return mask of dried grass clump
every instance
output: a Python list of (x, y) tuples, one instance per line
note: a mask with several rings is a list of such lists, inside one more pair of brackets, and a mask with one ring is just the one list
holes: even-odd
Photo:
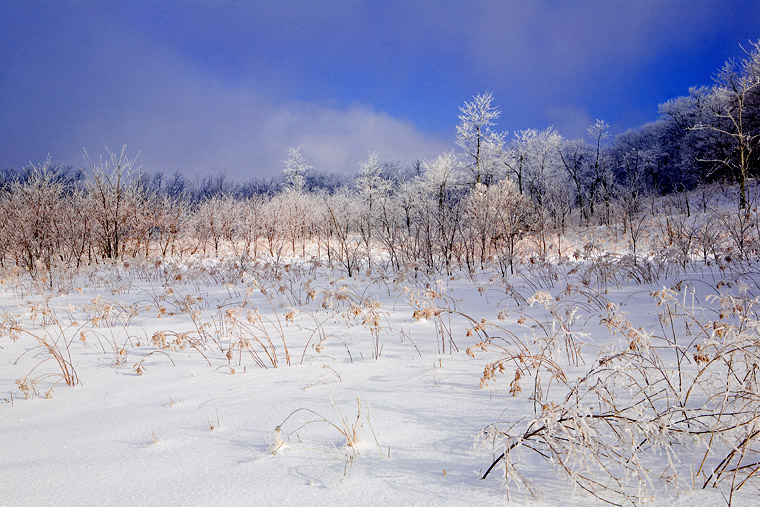
[[(682, 295), (673, 287), (651, 293), (659, 315), (659, 329), (645, 329), (634, 325), (615, 305), (609, 305), (602, 322), (612, 334), (623, 337), (625, 346), (600, 355), (582, 377), (570, 380), (558, 374), (552, 376), (553, 384), (533, 391), (528, 401), (536, 406), (535, 417), (504, 430), (489, 427), (483, 436), (505, 449), (482, 475), (485, 479), (498, 464), (503, 464), (507, 484), (528, 485), (520, 470), (526, 451), (531, 451), (555, 469), (560, 470), (579, 487), (603, 501), (614, 504), (645, 502), (664, 489), (717, 488), (723, 491), (729, 505), (735, 492), (757, 481), (760, 470), (760, 352), (758, 300), (745, 295), (727, 294), (707, 298), (716, 306), (716, 318), (705, 318), (692, 312), (686, 303), (688, 287), (681, 287)], [(528, 359), (516, 354), (508, 360), (518, 366), (509, 391), (519, 394), (516, 384), (529, 373), (538, 379), (540, 370), (527, 368)], [(512, 371), (500, 362), (486, 370), (489, 379)]]
[[(381, 456), (385, 456), (372, 427), (369, 415), (363, 413), (363, 402), (357, 395), (356, 400), (356, 416), (347, 415), (331, 397), (331, 404), (334, 414), (334, 418), (329, 418), (311, 409), (305, 408), (299, 408), (290, 413), (274, 430), (275, 436), (270, 448), (271, 454), (276, 454), (295, 441), (299, 445), (309, 447), (314, 446), (333, 456), (344, 463), (343, 472), (344, 478), (354, 459), (360, 455), (360, 444), (365, 423), (369, 428), (373, 439)], [(339, 446), (323, 438), (315, 437), (312, 432), (305, 431), (315, 425), (330, 429), (331, 435), (340, 436), (341, 441)], [(338, 453), (333, 452), (337, 447)]]
[[(36, 340), (37, 345), (24, 351), (14, 362), (15, 365), (24, 356), (40, 349), (48, 356), (37, 362), (23, 378), (16, 381), (17, 386), (27, 399), (32, 398), (36, 393), (36, 389), (40, 382), (50, 379), (56, 379), (44, 394), (48, 398), (52, 396), (53, 388), (61, 381), (70, 386), (78, 385), (80, 381), (72, 360), (70, 347), (77, 333), (70, 333), (71, 337), (67, 337), (67, 332), (71, 326), (64, 326), (47, 300), (30, 306), (30, 320), (34, 323), (39, 320), (41, 327), (40, 331), (33, 332), (23, 327), (20, 321), (14, 318), (6, 319), (8, 324), (1, 327), (3, 334), (8, 333), (13, 341), (18, 340), (22, 335), (26, 335)], [(50, 361), (57, 366), (52, 372), (45, 372), (42, 366)]]

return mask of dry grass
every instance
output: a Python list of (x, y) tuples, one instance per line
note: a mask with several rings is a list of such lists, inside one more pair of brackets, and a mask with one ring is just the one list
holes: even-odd
[[(509, 391), (519, 394), (514, 384), (531, 375), (538, 387), (525, 399), (535, 407), (535, 417), (501, 430), (491, 425), (481, 437), (503, 449), (483, 475), (484, 480), (499, 463), (503, 464), (507, 484), (530, 485), (519, 469), (527, 451), (535, 453), (552, 468), (561, 471), (580, 488), (610, 504), (645, 502), (662, 489), (718, 488), (724, 491), (729, 505), (735, 492), (756, 481), (760, 466), (760, 386), (757, 381), (760, 358), (758, 299), (745, 295), (712, 296), (717, 318), (695, 314), (687, 303), (686, 286), (680, 293), (673, 287), (651, 293), (659, 319), (659, 329), (638, 328), (611, 302), (601, 322), (613, 336), (623, 338), (623, 347), (602, 353), (582, 376), (568, 380), (556, 363), (543, 356), (526, 356), (517, 351), (488, 366), (483, 381), (516, 372)], [(540, 382), (542, 368), (551, 374), (552, 383)]]
[[(360, 444), (362, 440), (362, 431), (366, 423), (381, 457), (386, 457), (372, 427), (367, 404), (366, 415), (363, 411), (364, 402), (357, 396), (355, 417), (344, 412), (331, 397), (331, 406), (333, 410), (333, 417), (329, 418), (311, 409), (305, 408), (299, 408), (290, 413), (274, 430), (274, 439), (270, 446), (270, 453), (276, 454), (291, 446), (314, 449), (319, 450), (333, 457), (334, 461), (343, 463), (343, 474), (339, 482), (343, 480), (351, 467), (355, 459), (360, 456)], [(308, 430), (314, 426), (330, 429), (329, 433), (340, 437), (339, 446), (329, 439), (321, 438), (313, 434), (318, 432)], [(320, 479), (327, 470), (327, 466), (316, 480)]]

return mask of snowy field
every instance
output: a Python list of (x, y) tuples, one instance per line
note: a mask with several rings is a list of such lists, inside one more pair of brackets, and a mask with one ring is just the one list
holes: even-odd
[[(507, 280), (492, 273), (442, 275), (361, 273), (351, 279), (328, 267), (311, 264), (253, 265), (244, 275), (214, 261), (138, 263), (87, 268), (49, 284), (6, 270), (0, 293), (0, 432), (3, 442), (0, 454), (0, 505), (506, 505), (584, 505), (601, 502), (584, 488), (609, 501), (674, 505), (756, 505), (758, 446), (740, 442), (755, 431), (757, 314), (753, 302), (760, 292), (757, 266), (732, 262), (709, 266), (695, 262), (686, 270), (600, 257), (526, 266)], [(484, 474), (505, 449), (511, 450), (483, 480)]]

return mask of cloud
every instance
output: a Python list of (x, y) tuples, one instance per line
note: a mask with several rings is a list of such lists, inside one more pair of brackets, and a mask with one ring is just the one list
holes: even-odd
[(304, 104), (288, 104), (280, 109), (268, 122), (267, 131), (283, 134), (272, 136), (278, 141), (270, 144), (270, 149), (275, 153), (284, 155), (287, 146), (302, 146), (302, 152), (315, 168), (335, 172), (357, 171), (360, 161), (366, 159), (369, 151), (378, 151), (382, 160), (394, 160), (409, 164), (416, 159), (429, 159), (450, 147), (449, 143), (436, 137), (422, 133), (409, 123), (362, 105), (353, 105), (346, 109), (340, 109)]
[[(17, 48), (27, 52), (10, 60), (0, 79), (0, 104), (5, 115), (0, 119), (0, 133), (5, 138), (0, 149), (0, 164), (23, 165), (44, 160), (49, 153), (55, 161), (81, 166), (84, 147), (94, 160), (107, 148), (118, 150), (124, 143), (131, 157), (139, 153), (138, 162), (146, 171), (183, 172), (192, 175), (221, 170), (237, 180), (280, 174), (288, 146), (300, 146), (314, 168), (334, 172), (354, 172), (369, 151), (379, 151), (382, 159), (409, 163), (418, 158), (430, 158), (449, 145), (434, 135), (421, 132), (413, 124), (364, 104), (315, 103), (289, 99), (267, 89), (272, 83), (230, 82), (209, 71), (209, 67), (185, 54), (181, 48), (117, 23), (94, 24), (85, 35), (78, 24), (66, 25), (65, 11), (47, 15), (63, 17), (55, 23), (62, 28), (55, 38), (41, 38), (36, 46), (24, 45)], [(76, 52), (59, 43), (58, 38), (75, 41)]]
[(565, 137), (569, 139), (587, 138), (587, 129), (595, 120), (584, 108), (576, 106), (554, 106), (548, 108), (547, 112), (549, 123), (553, 126)]
[(326, 171), (353, 172), (371, 149), (379, 151), (382, 159), (406, 163), (453, 148), (457, 106), (478, 92), (491, 91), (503, 113), (497, 128), (511, 131), (553, 125), (568, 138), (584, 134), (586, 124), (599, 116), (612, 124), (615, 132), (655, 118), (658, 103), (688, 90), (690, 85), (709, 84), (709, 76), (737, 47), (760, 14), (760, 4), (692, 0), (619, 2), (530, 0), (461, 2), (442, 0), (433, 8), (426, 2), (358, 2), (349, 10), (341, 3), (195, 2), (90, 2), (0, 3), (0, 18), (6, 22), (0, 36), (0, 165), (43, 161), (49, 152), (53, 159), (81, 166), (83, 146), (94, 156), (127, 143), (130, 154), (139, 151), (144, 169), (196, 173), (221, 170), (239, 179), (279, 173), (288, 146), (300, 146), (312, 165)]
[(126, 142), (131, 151), (140, 149), (139, 161), (146, 170), (182, 171), (192, 175), (223, 169), (227, 175), (240, 180), (256, 177), (277, 175), (281, 172), (288, 147), (302, 146), (302, 152), (315, 169), (342, 173), (355, 172), (369, 151), (379, 151), (382, 160), (395, 160), (408, 164), (417, 159), (430, 158), (449, 147), (447, 143), (433, 136), (422, 133), (409, 123), (364, 105), (355, 105), (345, 108), (298, 102), (275, 104), (264, 97), (248, 92), (198, 88), (184, 91), (177, 97), (146, 100), (141, 107), (121, 113), (117, 122), (104, 121), (100, 124), (86, 126), (75, 136), (91, 150), (99, 150), (106, 144), (112, 149)]
[(416, 159), (430, 158), (449, 147), (445, 141), (419, 131), (409, 123), (363, 105), (355, 105), (345, 108), (298, 102), (275, 104), (263, 97), (248, 93), (199, 89), (161, 102), (147, 101), (143, 107), (123, 115), (116, 124), (104, 123), (94, 128), (86, 128), (77, 135), (93, 151), (106, 144), (112, 149), (126, 142), (131, 151), (140, 149), (139, 160), (145, 170), (180, 171), (190, 174), (202, 174), (209, 171), (224, 170), (226, 174), (239, 180), (280, 174), (288, 147), (300, 146), (310, 165), (320, 170), (342, 173), (355, 172), (369, 151), (379, 151), (382, 160), (396, 160), (408, 165)]

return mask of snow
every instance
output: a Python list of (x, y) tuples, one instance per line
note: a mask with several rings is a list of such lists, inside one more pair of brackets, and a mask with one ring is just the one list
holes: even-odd
[[(242, 277), (204, 262), (87, 268), (69, 280), (56, 281), (54, 293), (19, 274), (6, 273), (0, 297), (4, 326), (15, 325), (64, 349), (64, 340), (70, 340), (69, 353), (80, 384), (72, 388), (51, 374), (61, 373), (48, 352), (26, 331), (14, 341), (6, 331), (0, 338), (0, 491), (0, 505), (393, 505), (500, 505), (509, 503), (501, 465), (485, 480), (479, 479), (502, 449), (480, 434), (492, 424), (509, 425), (533, 416), (526, 392), (514, 397), (509, 392), (511, 373), (480, 387), (485, 364), (499, 357), (497, 352), (464, 353), (482, 339), (467, 330), (483, 317), (524, 340), (532, 338), (549, 313), (542, 304), (520, 306), (506, 294), (503, 280), (490, 274), (418, 277), (395, 281), (373, 272), (349, 279), (328, 268), (293, 265), (288, 269), (258, 266)], [(530, 479), (532, 493), (511, 484), (508, 495), (513, 503), (533, 505), (587, 505), (596, 501), (524, 450), (524, 474)], [(563, 300), (579, 303), (572, 328), (583, 343), (581, 364), (573, 366), (558, 348), (556, 356), (569, 376), (582, 374), (605, 347), (626, 347), (624, 339), (606, 332), (599, 321), (605, 310), (577, 292)], [(658, 315), (649, 293), (674, 281), (660, 278), (651, 285), (613, 282), (603, 299), (620, 305), (637, 324), (654, 329)], [(260, 368), (249, 353), (232, 348), (231, 360), (224, 354), (245, 329), (260, 337), (269, 334), (279, 367)], [(662, 490), (654, 501), (675, 505), (724, 503), (720, 492), (683, 487), (680, 492)], [(514, 278), (509, 281), (527, 299), (539, 288), (554, 296), (566, 290), (568, 266), (554, 287), (534, 287), (540, 278)], [(436, 318), (414, 320), (412, 295), (430, 304), (430, 289), (437, 292), (436, 304), (452, 311)], [(159, 348), (151, 339), (160, 331), (171, 341), (180, 333), (201, 340), (196, 346)], [(701, 296), (700, 284), (715, 287), (716, 269), (704, 268), (679, 276), (691, 280)], [(26, 378), (39, 380), (28, 400), (15, 381)], [(341, 431), (356, 425), (359, 438), (353, 449)], [(751, 504), (755, 498), (747, 491), (734, 498), (734, 505)], [(246, 319), (250, 312), (261, 317), (256, 326)], [(374, 314), (376, 334), (364, 319)], [(283, 339), (291, 355), (287, 366)], [(285, 441), (276, 442), (276, 427)], [(201, 327), (190, 318), (193, 310)]]

